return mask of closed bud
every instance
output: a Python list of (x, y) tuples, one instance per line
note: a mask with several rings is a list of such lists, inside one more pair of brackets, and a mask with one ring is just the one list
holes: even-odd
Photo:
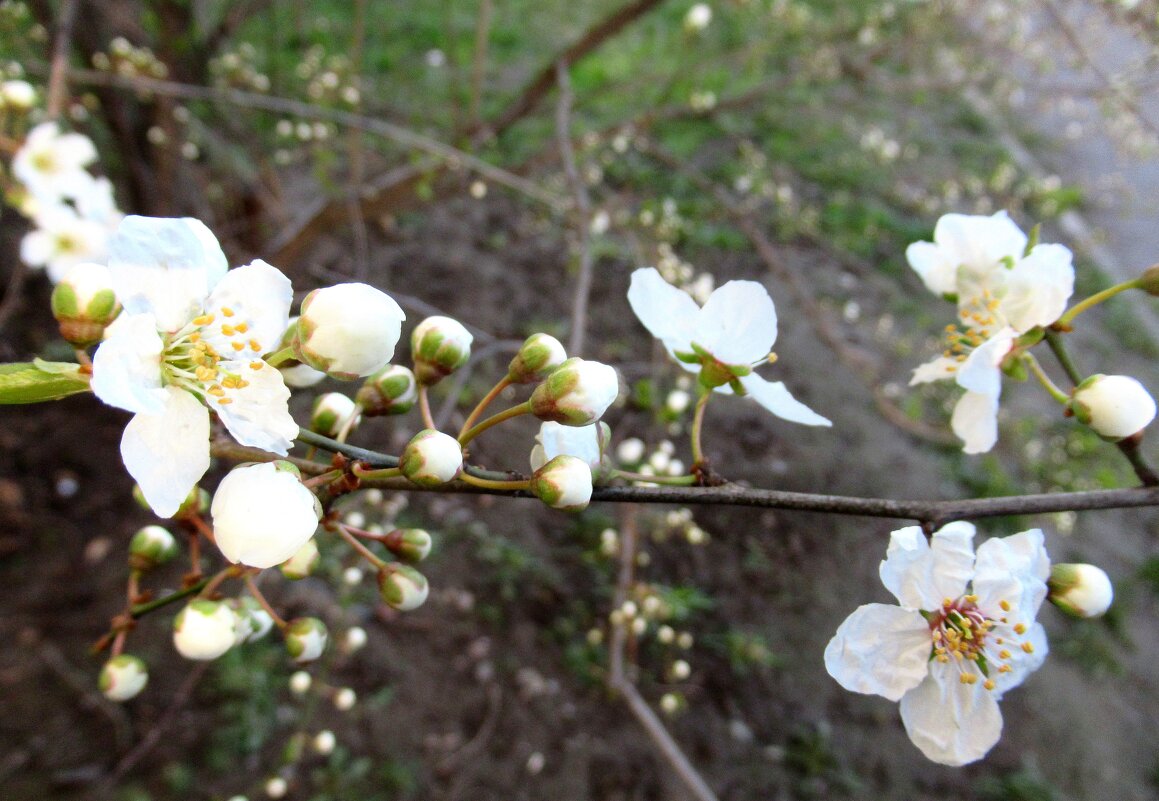
[(396, 302), (386, 294), (368, 285), (360, 283), (347, 283), (313, 291), (304, 300), (294, 333), (292, 346), (299, 361), (338, 379), (349, 380), (370, 375), (383, 367), (393, 356), (405, 315)]
[(300, 580), (311, 575), (320, 562), (320, 555), (315, 539), (311, 536), (298, 550), (293, 556), (279, 566), (280, 571), (284, 577), (290, 580)]
[(432, 549), (432, 538), (426, 530), (420, 529), (398, 529), (383, 537), (383, 544), (397, 557), (408, 562), (419, 562), (426, 559)]
[(508, 379), (513, 383), (519, 384), (534, 383), (541, 381), (566, 361), (567, 357), (564, 347), (556, 338), (544, 333), (536, 333), (526, 339), (519, 351), (509, 364)]
[(356, 395), (356, 402), (365, 416), (399, 415), (410, 411), (417, 400), (417, 379), (410, 369), (400, 365), (388, 365), (365, 380)]
[(174, 621), (173, 641), (177, 651), (185, 658), (204, 661), (215, 659), (223, 654), (235, 644), (238, 620), (233, 610), (226, 603), (204, 599), (195, 599), (179, 612)]
[(285, 631), (285, 642), (288, 653), (296, 662), (301, 663), (312, 661), (318, 658), (324, 651), (328, 637), (328, 629), (321, 620), (311, 617), (302, 617), (290, 621)]
[(1152, 421), (1156, 414), (1156, 403), (1146, 389), (1135, 379), (1128, 376), (1099, 374), (1086, 379), (1075, 389), (1068, 407), (1079, 421), (1087, 425), (1106, 439), (1117, 441), (1138, 433)]
[(318, 397), (313, 404), (310, 422), (310, 429), (314, 432), (324, 436), (333, 438), (344, 430), (351, 431), (357, 424), (357, 419), (359, 415), (359, 408), (351, 398), (341, 393), (327, 393)]
[(131, 540), (129, 548), (129, 562), (132, 569), (144, 571), (152, 569), (171, 560), (178, 554), (179, 550), (176, 540), (168, 530), (158, 525), (149, 525), (138, 530)]
[(389, 564), (379, 572), (378, 581), (381, 598), (391, 607), (400, 611), (410, 611), (422, 605), (428, 597), (429, 585), (425, 576), (411, 566), (403, 564)]
[(453, 480), (461, 470), (463, 458), (461, 445), (454, 437), (432, 429), (425, 429), (414, 436), (401, 454), (399, 466), (402, 474), (415, 484), (426, 487), (433, 487)]
[(539, 499), (552, 508), (568, 511), (580, 511), (588, 505), (593, 489), (591, 468), (582, 459), (567, 455), (559, 455), (549, 461), (531, 476), (529, 488)]
[(51, 297), (51, 305), (54, 316), (59, 324), (62, 337), (76, 347), (82, 348), (97, 343), (102, 339), (105, 329), (120, 314), (121, 306), (113, 290), (111, 273), (104, 265), (93, 263), (80, 263), (70, 269), (54, 288)]
[(331, 754), (335, 748), (336, 742), (336, 737), (332, 731), (328, 730), (323, 730), (314, 737), (312, 743), (315, 752), (324, 756)]
[(270, 632), (274, 624), (272, 616), (255, 598), (248, 596), (244, 596), (226, 601), (237, 617), (237, 625), (235, 643), (239, 645), (246, 642), (252, 642), (260, 639)]
[(1065, 612), (1075, 617), (1084, 618), (1096, 617), (1104, 614), (1113, 601), (1113, 587), (1109, 578), (1103, 570), (1090, 564), (1080, 563), (1076, 564), (1055, 564), (1051, 566), (1051, 573), (1048, 583), (1050, 601)]
[(1155, 264), (1145, 270), (1136, 283), (1137, 287), (1151, 295), (1155, 296), (1159, 296), (1159, 264)]
[(289, 560), (314, 533), (322, 511), (317, 497), (301, 483), (298, 469), (286, 460), (267, 463), (241, 465), (231, 471), (222, 481), (214, 497), (211, 510), (215, 542), (228, 560), (252, 567), (267, 568)]
[(474, 337), (460, 322), (446, 316), (433, 316), (425, 319), (413, 330), (411, 337), (412, 358), (415, 366), (414, 372), (419, 383), (426, 386), (434, 385), (467, 362), (470, 356), (470, 347)]
[(127, 701), (138, 695), (146, 686), (148, 679), (147, 668), (143, 660), (133, 655), (122, 654), (109, 659), (102, 668), (99, 678), (99, 687), (103, 695), (110, 700), (117, 702)]
[(37, 94), (34, 88), (28, 82), (21, 80), (8, 80), (0, 84), (0, 108), (11, 109), (17, 111), (28, 111), (36, 104)]
[(365, 646), (368, 640), (368, 636), (364, 628), (356, 626), (347, 629), (342, 638), (341, 647), (344, 652), (348, 654), (356, 652)]
[(619, 388), (616, 371), (609, 365), (574, 357), (567, 360), (536, 387), (529, 401), (531, 411), (537, 418), (572, 426), (583, 426), (596, 422), (617, 397)]

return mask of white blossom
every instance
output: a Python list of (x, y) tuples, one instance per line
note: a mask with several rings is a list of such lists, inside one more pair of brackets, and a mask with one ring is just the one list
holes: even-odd
[(587, 464), (594, 475), (600, 471), (603, 447), (607, 440), (605, 423), (595, 423), (584, 426), (567, 426), (551, 421), (542, 422), (529, 458), (531, 469), (536, 471), (556, 456), (565, 454), (576, 457)]
[(534, 390), (529, 401), (531, 413), (540, 419), (553, 421), (572, 426), (584, 426), (598, 421), (619, 394), (618, 376), (614, 368), (602, 363), (574, 357), (567, 360), (547, 376)]
[(286, 462), (241, 465), (231, 471), (220, 483), (210, 510), (216, 544), (230, 562), (245, 564), (250, 567), (267, 568), (290, 560), (313, 536), (321, 515), (321, 507), (315, 495), (301, 483), (296, 470)]
[(190, 602), (174, 619), (173, 641), (178, 652), (186, 658), (196, 660), (212, 660), (222, 655), (237, 642), (238, 617), (226, 603), (204, 599), (197, 599)]
[(97, 160), (97, 151), (90, 138), (80, 133), (62, 133), (56, 122), (44, 122), (33, 128), (22, 145), (13, 156), (11, 166), (12, 174), (35, 197), (59, 201), (61, 197), (71, 196), (76, 190), (76, 185), (91, 180), (86, 168)]
[(1131, 436), (1146, 427), (1156, 417), (1156, 402), (1140, 381), (1128, 376), (1099, 374), (1091, 377), (1081, 383), (1074, 392), (1070, 407), (1078, 419), (1102, 436), (1115, 441)]
[(103, 695), (110, 700), (118, 702), (129, 700), (139, 694), (147, 684), (148, 676), (146, 665), (140, 658), (127, 654), (121, 654), (107, 661), (100, 672), (99, 686)]
[(303, 302), (294, 341), (295, 352), (299, 360), (334, 377), (347, 380), (370, 375), (385, 366), (393, 356), (405, 315), (396, 302), (380, 290), (362, 283), (346, 283), (312, 291)]

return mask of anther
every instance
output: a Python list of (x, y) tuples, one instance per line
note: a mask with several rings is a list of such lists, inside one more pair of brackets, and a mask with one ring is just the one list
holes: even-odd
[(222, 314), (226, 317), (230, 317), (234, 316), (234, 312), (231, 308), (227, 307), (223, 307), (221, 310)]
[(242, 351), (246, 345), (240, 342), (231, 342), (232, 348), (236, 351)]
[(1034, 652), (1034, 649), (1032, 643), (1028, 641), (1021, 643), (1021, 648), (1025, 653), (1030, 654)]
[(1010, 611), (1012, 605), (1006, 600), (1000, 600), (999, 605), (1003, 611)]

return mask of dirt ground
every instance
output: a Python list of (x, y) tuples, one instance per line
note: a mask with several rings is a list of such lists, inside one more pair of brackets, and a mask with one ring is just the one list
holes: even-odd
[[(625, 511), (596, 505), (578, 521), (522, 500), (412, 495), (403, 515), (432, 529), (440, 546), (426, 569), (433, 587), (431, 602), (403, 617), (374, 605), (369, 579), (355, 591), (336, 582), (267, 583), (280, 609), (368, 629), (368, 647), (319, 667), (314, 685), (355, 688), (361, 701), (350, 713), (294, 700), (285, 685), (294, 669), (276, 644), (243, 647), (207, 669), (180, 660), (169, 642), (170, 611), (148, 617), (129, 643), (151, 666), (150, 685), (139, 699), (120, 707), (103, 700), (95, 690), (100, 661), (86, 652), (123, 603), (126, 543), (151, 517), (133, 504), (116, 448), (126, 417), (89, 397), (3, 411), (0, 439), (0, 657), (0, 799), (262, 798), (261, 783), (279, 770), (293, 731), (333, 729), (347, 760), (336, 766), (309, 754), (288, 771), (291, 798), (684, 799), (686, 791), (624, 706), (600, 684), (600, 660), (576, 659), (587, 631), (608, 613), (611, 564), (592, 557), (595, 534)], [(712, 539), (700, 548), (675, 540), (650, 543), (641, 578), (669, 585), (692, 584), (714, 603), (687, 625), (696, 635), (689, 679), (673, 684), (659, 674), (665, 657), (642, 645), (639, 685), (652, 704), (673, 687), (684, 692), (688, 708), (669, 721), (676, 740), (721, 799), (1154, 798), (1158, 748), (1157, 598), (1134, 577), (1142, 559), (1157, 554), (1153, 512), (1086, 512), (1065, 536), (1051, 518), (983, 522), (982, 536), (1042, 525), (1055, 561), (1080, 557), (1103, 565), (1120, 588), (1119, 636), (1096, 624), (1078, 630), (1048, 607), (1041, 614), (1055, 647), (1044, 667), (1002, 701), (1005, 727), (1001, 744), (980, 764), (957, 770), (928, 763), (906, 739), (894, 703), (844, 692), (824, 671), (821, 651), (842, 619), (861, 603), (889, 600), (876, 577), (891, 521), (743, 509), (699, 508), (693, 514)], [(738, 277), (764, 281), (777, 301), (781, 325), (777, 371), (799, 398), (835, 421), (831, 431), (792, 426), (743, 401), (723, 398), (709, 408), (706, 449), (723, 475), (760, 486), (867, 496), (950, 498), (969, 494), (953, 468), (957, 457), (883, 421), (863, 380), (831, 353), (760, 261), (720, 253), (717, 281)], [(502, 340), (520, 340), (536, 322), (566, 317), (571, 303), (564, 244), (513, 202), (491, 197), (486, 204), (456, 199), (400, 224), (374, 244), (370, 278), (388, 290), (416, 297)], [(898, 293), (919, 292), (916, 280), (898, 284), (871, 270), (838, 272), (816, 249), (785, 245), (780, 254), (804, 274), (834, 276), (820, 291), (835, 319), (843, 294), (857, 296), (863, 313), (856, 323), (837, 323), (846, 344), (902, 385), (919, 359), (894, 359), (880, 322)], [(654, 351), (623, 297), (633, 264), (598, 262), (587, 356), (622, 364), (629, 379), (652, 372)], [(25, 310), (5, 331), (4, 358), (28, 357), (51, 338), (44, 285), (32, 281)], [(513, 425), (514, 437), (486, 436), (475, 453), (487, 466), (522, 469), (533, 427)], [(773, 665), (739, 665), (713, 643), (730, 630), (761, 636), (777, 659)], [(352, 441), (394, 452), (417, 420), (367, 424)], [(632, 434), (658, 441), (650, 413), (623, 407), (608, 414), (617, 441)], [(477, 398), (509, 358), (503, 352), (477, 363), (467, 391)], [(181, 570), (148, 580), (153, 587), (174, 586)], [(1004, 435), (1004, 456), (1013, 458), (1025, 444)], [(1092, 648), (1109, 656), (1100, 668), (1084, 657)], [(300, 291), (317, 279), (291, 275)]]

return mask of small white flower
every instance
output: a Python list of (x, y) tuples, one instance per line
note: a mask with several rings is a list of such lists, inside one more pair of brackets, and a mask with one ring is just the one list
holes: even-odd
[(195, 599), (179, 612), (174, 621), (173, 641), (178, 652), (185, 658), (196, 660), (212, 660), (222, 655), (237, 642), (238, 617), (226, 603), (204, 599)]
[(414, 436), (401, 454), (399, 466), (404, 476), (420, 486), (436, 486), (453, 480), (461, 471), (463, 460), (462, 447), (454, 437), (432, 429), (425, 429)]
[(62, 133), (56, 122), (46, 122), (38, 125), (30, 131), (24, 143), (13, 157), (11, 167), (13, 176), (23, 184), (31, 194), (52, 202), (71, 195), (77, 183), (92, 180), (86, 169), (97, 160), (97, 151), (91, 140), (86, 135), (75, 133)]
[(36, 104), (37, 94), (32, 85), (25, 81), (19, 80), (8, 80), (0, 84), (0, 107), (26, 111)]
[(227, 559), (253, 567), (268, 568), (286, 561), (293, 557), (313, 535), (321, 515), (321, 507), (315, 495), (301, 483), (297, 470), (286, 461), (245, 465), (235, 468), (220, 483), (210, 510), (216, 543)]
[(39, 207), (35, 220), (37, 227), (23, 237), (20, 247), (21, 258), (29, 267), (45, 269), (51, 282), (57, 283), (74, 267), (85, 262), (104, 262), (109, 250), (109, 228), (104, 224), (83, 218), (72, 207), (62, 204), (52, 204)]
[(357, 696), (354, 690), (350, 688), (341, 688), (335, 694), (333, 698), (333, 703), (336, 709), (340, 711), (348, 711), (353, 708), (357, 700)]
[(693, 32), (705, 29), (711, 21), (713, 13), (711, 6), (705, 3), (698, 3), (689, 8), (684, 19), (684, 25), (685, 29)]
[(310, 688), (312, 684), (312, 678), (309, 673), (300, 670), (292, 674), (289, 680), (289, 688), (292, 693), (297, 696), (303, 696)]
[(531, 452), (529, 461), (532, 470), (538, 470), (549, 461), (557, 456), (565, 454), (578, 458), (589, 466), (594, 475), (600, 471), (603, 450), (608, 438), (606, 423), (595, 423), (584, 426), (567, 426), (551, 421), (543, 421), (535, 438), (536, 443)]
[(343, 650), (347, 653), (353, 653), (359, 650), (365, 646), (368, 640), (367, 632), (361, 627), (355, 626), (347, 630), (343, 636), (342, 645)]
[(336, 744), (336, 737), (332, 731), (328, 730), (323, 730), (314, 737), (312, 744), (315, 751), (319, 754), (325, 756), (333, 752)]
[(617, 448), (616, 453), (616, 457), (619, 462), (626, 465), (634, 465), (639, 463), (643, 458), (646, 448), (645, 444), (641, 439), (634, 437), (623, 440)]
[(362, 283), (345, 283), (311, 292), (303, 301), (294, 341), (295, 352), (299, 361), (339, 379), (349, 380), (370, 375), (390, 362), (401, 333), (401, 324), (406, 316), (396, 302), (380, 290)]
[(176, 540), (168, 530), (158, 525), (149, 525), (137, 530), (130, 542), (130, 562), (132, 567), (139, 570), (150, 569), (170, 561), (180, 552)]
[(1117, 441), (1137, 433), (1147, 426), (1156, 416), (1156, 402), (1140, 382), (1130, 376), (1098, 374), (1085, 380), (1075, 390), (1069, 407), (1079, 421), (1089, 426), (1101, 436)]
[(99, 679), (99, 687), (103, 695), (111, 701), (122, 702), (130, 699), (141, 693), (148, 681), (147, 667), (141, 658), (127, 654), (122, 654), (108, 660), (102, 668)]
[(1049, 600), (1057, 606), (1073, 616), (1083, 618), (1098, 617), (1105, 613), (1112, 603), (1114, 596), (1113, 585), (1105, 572), (1096, 566), (1083, 563), (1075, 564), (1056, 564), (1052, 566), (1049, 582)]
[(931, 761), (959, 766), (982, 758), (999, 739), (1003, 720), (997, 703), (1004, 692), (1016, 686), (1041, 665), (1048, 651), (1045, 633), (1034, 618), (1047, 592), (1045, 580), (1051, 572), (1041, 530), (1033, 529), (1005, 538), (992, 538), (973, 551), (974, 525), (955, 521), (938, 530), (929, 541), (917, 526), (894, 530), (880, 573), (883, 583), (901, 605), (867, 604), (857, 609), (843, 622), (824, 652), (827, 671), (846, 689), (899, 701), (903, 724), (912, 741)]
[(730, 281), (715, 290), (702, 308), (687, 293), (671, 285), (653, 267), (633, 271), (628, 297), (632, 309), (647, 329), (662, 342), (669, 353), (686, 370), (700, 374), (701, 383), (723, 393), (740, 391), (780, 418), (805, 425), (830, 426), (831, 422), (795, 399), (782, 382), (770, 382), (753, 372), (753, 367), (766, 362), (777, 336), (777, 318), (774, 303), (763, 286), (753, 281)]
[(227, 601), (236, 614), (238, 621), (236, 633), (236, 644), (257, 641), (270, 632), (274, 624), (273, 618), (270, 614), (255, 598), (248, 596), (238, 598)]
[(952, 379), (967, 391), (956, 406), (950, 423), (954, 432), (964, 443), (964, 453), (988, 452), (997, 440), (997, 414), (1001, 389), (1001, 365), (1014, 346), (1014, 338), (1037, 327), (1050, 325), (1061, 316), (1073, 291), (1074, 275), (1071, 251), (1058, 244), (1038, 244), (1026, 254), (1027, 238), (1003, 211), (991, 216), (944, 215), (935, 226), (934, 242), (915, 242), (906, 249), (907, 260), (931, 291), (954, 301), (958, 307), (958, 323), (946, 327), (946, 347), (942, 355), (915, 369), (910, 385)]

